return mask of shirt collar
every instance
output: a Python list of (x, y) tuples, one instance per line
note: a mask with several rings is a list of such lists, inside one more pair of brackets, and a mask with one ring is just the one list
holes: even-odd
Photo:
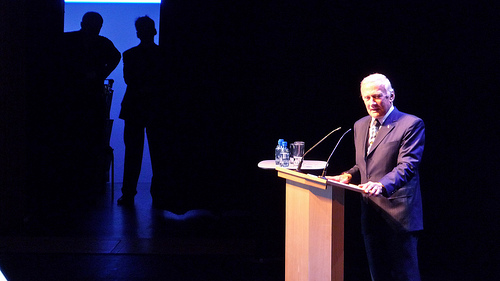
[(375, 119), (376, 119), (381, 123), (379, 124), (383, 125), (388, 116), (389, 116), (394, 109), (394, 105), (391, 105), (390, 109), (388, 111), (383, 117), (375, 118), (372, 117), (372, 123), (370, 124), (373, 124), (374, 120)]

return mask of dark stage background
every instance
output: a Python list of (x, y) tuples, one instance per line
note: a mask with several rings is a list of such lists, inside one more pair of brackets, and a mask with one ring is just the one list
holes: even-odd
[[(487, 280), (497, 269), (499, 247), (497, 241), (499, 208), (496, 202), (500, 195), (496, 186), (498, 151), (497, 115), (499, 36), (498, 5), (483, 1), (396, 1), (300, 1), (237, 1), (169, 0), (161, 4), (160, 43), (171, 61), (171, 94), (178, 98), (172, 117), (178, 125), (177, 140), (181, 159), (176, 159), (177, 164), (186, 167), (178, 177), (186, 179), (197, 198), (193, 205), (209, 208), (239, 208), (251, 210), (263, 217), (263, 228), (279, 224), (282, 218), (283, 184), (273, 172), (260, 170), (256, 166), (260, 160), (271, 159), (278, 138), (305, 141), (309, 147), (339, 125), (345, 130), (366, 113), (359, 96), (359, 83), (363, 77), (374, 72), (385, 73), (392, 82), (396, 92), (395, 104), (400, 110), (417, 115), (425, 120), (427, 140), (421, 172), (426, 227), (420, 243), (422, 268), (444, 272), (459, 271), (468, 280)], [(43, 185), (46, 189), (58, 173), (49, 167), (51, 154), (43, 150), (62, 134), (56, 130), (50, 131), (50, 88), (57, 78), (49, 76), (53, 68), (40, 69), (51, 57), (50, 39), (62, 31), (63, 1), (47, 1), (43, 4), (26, 0), (15, 7), (2, 3), (2, 57), (1, 88), (2, 142), (1, 229), (16, 229), (29, 209), (25, 202), (33, 200), (33, 190)], [(364, 262), (359, 233), (358, 197), (348, 194), (346, 209), (346, 262)], [(339, 173), (353, 164), (352, 134), (344, 139), (331, 163), (329, 173)], [(328, 139), (310, 154), (311, 159), (325, 160), (340, 136), (340, 132)]]

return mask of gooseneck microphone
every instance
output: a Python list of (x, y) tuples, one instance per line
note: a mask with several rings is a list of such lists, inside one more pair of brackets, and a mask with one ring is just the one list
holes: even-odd
[(344, 133), (338, 141), (336, 145), (332, 151), (326, 162), (325, 168), (323, 170), (321, 177), (324, 177), (326, 175), (327, 167), (328, 169), (330, 159), (335, 151), (340, 142), (347, 133), (351, 131), (351, 128), (344, 132)]
[(336, 131), (337, 131), (341, 129), (341, 127), (338, 127), (329, 133), (313, 146), (308, 150), (305, 152), (297, 167), (296, 171), (300, 172), (305, 156), (313, 149), (324, 140), (329, 136)]

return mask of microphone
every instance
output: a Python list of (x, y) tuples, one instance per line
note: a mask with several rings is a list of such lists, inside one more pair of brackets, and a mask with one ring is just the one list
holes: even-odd
[(329, 133), (313, 146), (308, 150), (305, 152), (297, 167), (296, 171), (300, 172), (305, 156), (313, 149), (324, 140), (329, 136), (336, 131), (337, 131), (341, 129), (341, 127), (338, 127)]
[(347, 133), (351, 131), (351, 128), (344, 132), (344, 133), (338, 141), (336, 145), (328, 158), (326, 162), (325, 168), (323, 170), (321, 177), (325, 177), (327, 169), (328, 168), (330, 159), (335, 151), (340, 142)]

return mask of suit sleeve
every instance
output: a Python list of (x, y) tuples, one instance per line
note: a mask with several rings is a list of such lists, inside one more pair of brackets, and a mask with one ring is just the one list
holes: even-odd
[(399, 189), (403, 187), (415, 177), (419, 167), (423, 153), (425, 140), (425, 127), (424, 122), (420, 119), (416, 119), (416, 121), (412, 123), (404, 133), (402, 137), (397, 160), (397, 165), (388, 173), (383, 177), (380, 181), (384, 186), (389, 196)]

